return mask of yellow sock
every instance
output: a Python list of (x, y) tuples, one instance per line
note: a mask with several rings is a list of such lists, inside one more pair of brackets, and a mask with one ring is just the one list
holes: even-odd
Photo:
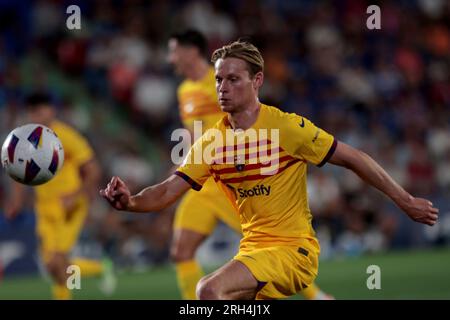
[(72, 299), (72, 294), (70, 290), (64, 285), (54, 284), (52, 287), (52, 291), (53, 299), (58, 300), (68, 300)]
[(319, 292), (321, 292), (320, 290), (315, 283), (312, 283), (310, 286), (300, 292), (305, 298), (306, 299), (311, 300), (316, 299), (317, 296)]
[(102, 274), (103, 270), (103, 266), (101, 262), (94, 260), (87, 259), (81, 258), (75, 258), (73, 259), (72, 259), (71, 263), (78, 266), (81, 270), (81, 276), (84, 277), (94, 276)]
[(190, 260), (179, 263), (176, 263), (176, 268), (178, 284), (183, 299), (188, 300), (197, 300), (196, 293), (196, 286), (198, 282), (202, 277), (204, 273), (203, 272), (199, 264), (194, 260)]

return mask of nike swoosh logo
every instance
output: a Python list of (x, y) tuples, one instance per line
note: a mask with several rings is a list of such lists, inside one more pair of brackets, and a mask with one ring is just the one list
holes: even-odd
[(302, 122), (298, 125), (301, 125), (299, 126), (303, 128), (305, 124), (304, 122), (304, 118), (302, 118)]

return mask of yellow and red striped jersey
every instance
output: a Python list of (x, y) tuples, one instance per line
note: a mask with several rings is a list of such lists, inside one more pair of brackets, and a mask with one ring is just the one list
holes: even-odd
[[(315, 240), (315, 234), (311, 224), (312, 217), (308, 204), (306, 180), (307, 162), (322, 166), (331, 156), (336, 146), (335, 138), (305, 118), (295, 114), (288, 114), (272, 106), (261, 105), (257, 120), (252, 127), (244, 131), (233, 130), (225, 115), (212, 129), (207, 131), (192, 147), (187, 157), (176, 173), (190, 183), (193, 189), (199, 190), (211, 175), (232, 202), (239, 213), (243, 234), (240, 251), (249, 251), (255, 248), (280, 245), (287, 246), (299, 246), (305, 238)], [(234, 138), (226, 139), (231, 133)]]

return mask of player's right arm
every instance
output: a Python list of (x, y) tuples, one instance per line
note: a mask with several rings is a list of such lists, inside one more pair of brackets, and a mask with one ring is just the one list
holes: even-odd
[(126, 184), (118, 177), (114, 176), (108, 184), (106, 189), (100, 190), (100, 194), (116, 209), (134, 212), (149, 212), (161, 210), (171, 205), (189, 189), (191, 188), (191, 185), (182, 178), (174, 174), (162, 182), (144, 189), (135, 195), (131, 195), (130, 191)]

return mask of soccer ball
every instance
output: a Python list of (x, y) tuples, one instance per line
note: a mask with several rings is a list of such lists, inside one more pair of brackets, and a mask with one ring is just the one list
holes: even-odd
[(3, 144), (1, 151), (1, 162), (4, 169), (14, 180), (27, 185), (39, 185), (48, 182), (58, 173), (64, 162), (64, 150), (60, 140), (53, 130), (41, 124), (28, 124), (17, 128), (10, 132)]

